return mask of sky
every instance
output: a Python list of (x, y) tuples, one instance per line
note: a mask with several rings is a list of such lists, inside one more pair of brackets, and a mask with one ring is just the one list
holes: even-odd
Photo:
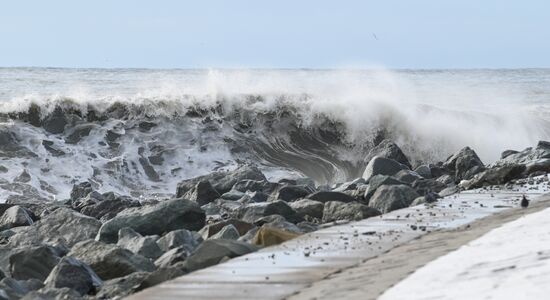
[(405, 68), (499, 68), (550, 67), (550, 1), (544, 0), (400, 0), (356, 0), (274, 0), (270, 1), (248, 0), (115, 0), (72, 1), (66, 0), (19, 0), (0, 2), (0, 66), (140, 68), (359, 68), (372, 67)]

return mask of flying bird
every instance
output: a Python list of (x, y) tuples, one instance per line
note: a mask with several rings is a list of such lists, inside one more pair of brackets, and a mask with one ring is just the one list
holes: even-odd
[(372, 33), (372, 34), (374, 38), (374, 39), (379, 40), (376, 34), (374, 33)]

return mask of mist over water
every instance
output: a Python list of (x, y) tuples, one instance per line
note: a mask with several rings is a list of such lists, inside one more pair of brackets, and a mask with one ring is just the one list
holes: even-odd
[[(319, 183), (332, 183), (360, 176), (364, 167), (363, 157), (380, 138), (392, 138), (416, 163), (442, 160), (464, 146), (472, 146), (486, 163), (496, 160), (504, 149), (522, 149), (536, 144), (538, 140), (550, 138), (550, 70), (445, 70), (435, 71), (415, 70), (397, 71), (381, 70), (122, 70), (72, 69), (0, 69), (0, 128), (14, 133), (19, 144), (34, 152), (38, 157), (0, 158), (0, 164), (9, 170), (0, 176), (10, 183), (25, 169), (31, 176), (30, 184), (43, 198), (66, 198), (74, 181), (93, 180), (100, 190), (145, 196), (173, 193), (178, 180), (204, 174), (216, 169), (233, 168), (242, 163), (256, 163), (272, 178), (298, 174), (313, 177)], [(38, 126), (34, 126), (15, 112), (28, 112), (31, 103), (37, 104), (42, 118), (47, 118), (57, 106), (64, 108), (68, 123), (63, 133), (53, 134)], [(82, 126), (91, 127), (76, 143), (68, 141), (68, 137)], [(43, 147), (43, 140), (51, 141), (55, 147), (66, 154), (55, 156)], [(110, 131), (116, 133), (117, 142), (105, 140)], [(91, 112), (104, 118), (90, 119)]]

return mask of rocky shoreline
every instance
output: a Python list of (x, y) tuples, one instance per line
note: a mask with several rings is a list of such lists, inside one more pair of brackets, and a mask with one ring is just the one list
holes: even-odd
[(540, 141), (536, 147), (518, 151), (507, 150), (502, 153), (501, 159), (489, 165), (484, 164), (473, 150), (467, 147), (450, 156), (445, 162), (413, 166), (395, 143), (386, 139), (369, 152), (365, 158), (368, 162), (363, 176), (352, 181), (331, 186), (318, 186), (309, 178), (293, 178), (270, 183), (258, 168), (246, 164), (231, 172), (216, 172), (183, 181), (177, 185), (175, 195), (172, 199), (143, 201), (111, 192), (98, 193), (88, 181), (75, 184), (69, 200), (48, 202), (14, 198), (0, 205), (0, 299), (106, 299), (119, 298), (193, 271), (208, 267), (267, 246), (275, 245), (305, 233), (342, 221), (360, 220), (410, 206), (435, 202), (439, 198), (465, 190), (495, 185), (509, 186), (513, 183), (530, 182), (535, 177), (550, 172), (550, 142)]

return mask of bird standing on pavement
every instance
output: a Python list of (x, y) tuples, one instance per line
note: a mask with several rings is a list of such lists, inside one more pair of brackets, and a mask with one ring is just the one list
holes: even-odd
[(522, 208), (527, 208), (529, 204), (529, 200), (527, 199), (525, 195), (523, 195), (520, 204)]

